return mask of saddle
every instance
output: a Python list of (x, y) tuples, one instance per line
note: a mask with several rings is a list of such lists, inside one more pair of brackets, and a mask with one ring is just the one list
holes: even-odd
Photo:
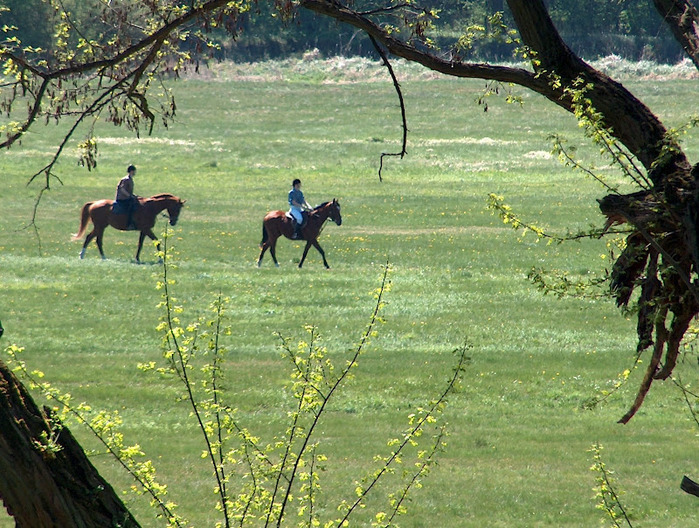
[(128, 214), (130, 210), (130, 204), (126, 203), (126, 204), (122, 201), (114, 201), (112, 208), (111, 213), (115, 215)]
[[(308, 220), (308, 211), (303, 211), (302, 214), (302, 222), (300, 226), (301, 228), (305, 226)], [(293, 223), (291, 224), (295, 226), (296, 220), (293, 216), (288, 210), (285, 214), (286, 218), (287, 218)]]
[(133, 216), (139, 205), (138, 200), (136, 199), (130, 200), (115, 201), (112, 205), (111, 212), (114, 215), (123, 215), (127, 216), (127, 224), (126, 231), (136, 230), (137, 228), (133, 219)]

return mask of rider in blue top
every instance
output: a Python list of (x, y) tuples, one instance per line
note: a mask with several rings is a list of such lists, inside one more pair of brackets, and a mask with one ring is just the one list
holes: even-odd
[(288, 200), (290, 207), (290, 213), (295, 221), (295, 230), (293, 238), (296, 239), (301, 239), (301, 228), (303, 224), (303, 211), (312, 209), (306, 200), (301, 189), (301, 182), (299, 179), (295, 179), (292, 183), (292, 188), (289, 192), (288, 196)]

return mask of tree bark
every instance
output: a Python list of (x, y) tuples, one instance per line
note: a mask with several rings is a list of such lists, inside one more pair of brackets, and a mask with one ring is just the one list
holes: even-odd
[(9, 514), (14, 518), (17, 528), (110, 528), (118, 526), (124, 528), (140, 528), (137, 523), (109, 484), (100, 476), (68, 429), (52, 418), (48, 409), (40, 410), (23, 385), (4, 363), (0, 361), (0, 496)]
[[(535, 70), (542, 75), (554, 75), (565, 86), (571, 86), (579, 78), (591, 87), (585, 94), (596, 111), (602, 115), (604, 125), (609, 128), (614, 136), (621, 141), (649, 172), (651, 178), (657, 185), (667, 170), (651, 170), (663, 154), (663, 148), (667, 139), (667, 130), (650, 109), (619, 83), (613, 80), (603, 73), (594, 69), (573, 53), (561, 38), (551, 20), (543, 0), (508, 0), (508, 4), (524, 43), (536, 53)], [(689, 165), (683, 152), (679, 148), (673, 157), (667, 160), (666, 167), (679, 167), (685, 170), (689, 170)]]
[(698, 69), (699, 67), (699, 12), (690, 1), (684, 0), (653, 0), (656, 8), (670, 28), (677, 41), (679, 42), (688, 56), (693, 62)]

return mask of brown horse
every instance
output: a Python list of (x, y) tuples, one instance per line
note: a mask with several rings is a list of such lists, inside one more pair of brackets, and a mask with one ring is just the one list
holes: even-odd
[[(339, 226), (342, 222), (339, 202), (335, 199), (331, 202), (326, 202), (316, 207), (308, 213), (308, 218), (301, 231), (302, 238), (306, 243), (301, 260), (297, 267), (301, 268), (312, 244), (322, 256), (325, 267), (329, 269), (325, 254), (317, 240), (325, 221), (329, 218)], [(291, 220), (284, 211), (278, 210), (269, 212), (263, 219), (263, 236), (260, 244), (261, 252), (257, 264), (259, 268), (265, 253), (268, 248), (275, 264), (279, 268), (275, 251), (277, 239), (282, 235), (293, 240), (294, 228)]]
[[(108, 225), (122, 231), (127, 230), (127, 214), (112, 214), (113, 200), (99, 200), (86, 203), (82, 208), (80, 228), (77, 234), (73, 235), (73, 240), (80, 239), (86, 230), (89, 219), (93, 224), (93, 230), (87, 235), (80, 254), (80, 259), (84, 258), (87, 245), (95, 238), (102, 258), (106, 259), (102, 245), (102, 239), (104, 231)], [(174, 226), (177, 222), (181, 209), (185, 202), (174, 195), (165, 193), (156, 195), (149, 198), (139, 198), (139, 207), (133, 212), (133, 221), (140, 233), (135, 259), (138, 263), (144, 239), (147, 235), (151, 240), (158, 240), (152, 230), (157, 215), (164, 210), (167, 210), (170, 224)]]

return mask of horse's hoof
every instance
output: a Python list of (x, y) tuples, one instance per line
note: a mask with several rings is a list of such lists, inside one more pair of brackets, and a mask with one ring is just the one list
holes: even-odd
[(275, 267), (278, 268), (281, 266), (277, 263), (275, 263)]

